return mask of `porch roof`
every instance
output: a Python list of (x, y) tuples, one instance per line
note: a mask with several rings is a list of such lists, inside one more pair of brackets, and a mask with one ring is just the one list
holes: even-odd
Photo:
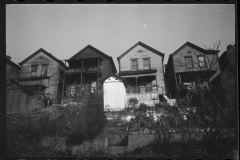
[(158, 71), (155, 69), (148, 69), (150, 70), (145, 70), (131, 71), (125, 71), (119, 72), (119, 76), (124, 77), (136, 77), (151, 76), (155, 76), (155, 73)]

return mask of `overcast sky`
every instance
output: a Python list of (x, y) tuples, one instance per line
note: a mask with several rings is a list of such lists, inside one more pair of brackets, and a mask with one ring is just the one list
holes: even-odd
[(52, 54), (57, 58), (61, 60), (68, 59), (89, 44), (108, 55), (113, 57), (117, 70), (118, 66), (117, 57), (123, 53), (139, 41), (140, 41), (165, 54), (165, 58), (164, 63), (167, 63), (168, 55), (172, 53), (182, 45), (188, 41), (204, 48), (204, 45), (211, 46), (220, 39), (221, 43), (221, 53), (226, 50), (227, 45), (231, 44), (235, 44), (235, 6), (231, 4), (216, 5), (206, 4), (172, 5), (168, 4), (162, 5), (149, 5), (143, 4), (133, 5), (125, 5), (113, 4), (107, 5), (99, 4), (84, 5), (80, 4), (68, 5), (47, 5), (43, 4), (33, 5), (24, 5), (6, 5), (6, 54), (11, 56), (13, 62), (19, 63), (40, 48), (44, 49)]

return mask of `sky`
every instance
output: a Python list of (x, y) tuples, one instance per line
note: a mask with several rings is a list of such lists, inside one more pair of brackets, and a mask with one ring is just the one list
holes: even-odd
[(164, 64), (166, 64), (170, 53), (172, 53), (188, 41), (202, 48), (214, 46), (212, 45), (220, 40), (221, 44), (220, 48), (220, 54), (225, 51), (228, 44), (235, 44), (235, 8), (234, 4), (166, 4), (127, 4), (68, 4), (64, 5), (30, 4), (10, 4), (6, 6), (6, 55), (12, 56), (12, 61), (17, 64), (39, 49), (42, 48), (56, 57), (61, 60), (68, 59), (89, 44), (108, 55), (113, 57), (116, 68), (118, 69), (117, 57), (122, 54), (138, 42), (140, 41), (153, 48), (165, 54)]

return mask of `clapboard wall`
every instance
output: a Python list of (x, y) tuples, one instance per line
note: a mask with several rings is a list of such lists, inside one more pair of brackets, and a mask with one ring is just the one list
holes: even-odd
[[(176, 73), (193, 71), (197, 71), (211, 70), (220, 70), (220, 69), (218, 61), (218, 55), (216, 54), (205, 54), (189, 46), (185, 46), (185, 47), (178, 51), (179, 52), (174, 53), (173, 57), (173, 61), (175, 72)], [(205, 59), (207, 67), (205, 68), (200, 68), (198, 65), (198, 61), (197, 57), (199, 56), (201, 55), (205, 56)], [(186, 68), (185, 61), (185, 56), (191, 56), (192, 58), (194, 67), (190, 69)]]
[(64, 69), (63, 68), (63, 67), (59, 65), (59, 63), (49, 57), (45, 54), (41, 52), (38, 53), (38, 54), (34, 56), (26, 62), (21, 66), (20, 74), (19, 78), (30, 78), (31, 76), (31, 66), (33, 65), (37, 65), (37, 73), (36, 77), (40, 77), (42, 72), (42, 65), (47, 64), (48, 64), (48, 67), (47, 76), (49, 76), (48, 81), (47, 87), (45, 91), (45, 93), (50, 93), (53, 98), (56, 99), (58, 94), (58, 87), (59, 71)]
[(138, 70), (143, 70), (143, 59), (146, 58), (150, 58), (150, 65), (151, 69), (155, 69), (157, 70), (156, 74), (157, 84), (161, 88), (163, 88), (163, 92), (165, 90), (164, 87), (164, 80), (163, 61), (163, 56), (161, 56), (147, 49), (140, 45), (138, 45), (135, 47), (127, 53), (127, 54), (120, 58), (119, 63), (120, 67), (120, 72), (125, 71), (131, 71), (131, 59), (138, 59)]

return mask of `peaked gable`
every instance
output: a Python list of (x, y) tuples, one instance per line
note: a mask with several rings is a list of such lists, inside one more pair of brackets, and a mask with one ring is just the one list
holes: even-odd
[(71, 60), (76, 59), (79, 55), (83, 54), (87, 54), (90, 52), (88, 51), (93, 51), (93, 52), (102, 56), (108, 59), (112, 58), (94, 47), (90, 45), (88, 45), (74, 55), (68, 60)]
[(192, 48), (205, 54), (218, 54), (219, 52), (219, 50), (206, 50), (192, 43), (187, 41), (185, 44), (184, 44), (174, 52), (171, 54), (169, 55), (173, 57), (174, 56), (181, 50), (185, 47), (188, 46)]
[(7, 63), (12, 66), (16, 68), (18, 70), (20, 70), (20, 66), (16, 64), (12, 61), (7, 58), (6, 59), (6, 63)]
[(77, 59), (80, 59), (84, 57), (92, 58), (96, 57), (100, 57), (97, 55), (99, 55), (109, 60), (110, 60), (111, 63), (114, 69), (115, 73), (117, 72), (115, 65), (111, 56), (109, 56), (101, 51), (90, 45), (88, 45), (85, 47), (70, 58), (71, 59), (69, 59), (65, 61), (69, 61)]
[(160, 52), (153, 48), (139, 41), (139, 43), (138, 41), (135, 45), (128, 49), (128, 50), (118, 57), (117, 58), (119, 63), (119, 60), (133, 49), (138, 46), (138, 45), (143, 47), (147, 49), (148, 50), (149, 50), (158, 55), (163, 57), (163, 61), (164, 60), (164, 56), (165, 54)]
[(27, 86), (21, 85), (17, 82), (15, 81), (11, 83), (7, 85), (6, 84), (6, 89), (10, 89), (14, 88), (15, 89), (20, 88), (24, 90), (26, 92), (32, 94), (34, 94), (34, 92), (26, 87)]
[[(43, 53), (55, 61), (60, 64), (66, 69), (67, 69), (67, 66), (60, 60), (55, 57), (50, 53), (49, 53), (45, 50), (41, 48), (29, 56), (21, 62), (18, 64), (21, 66), (26, 62), (35, 56), (40, 53)], [(40, 56), (39, 58), (41, 58)]]
[(111, 74), (101, 79), (100, 80), (101, 83), (104, 83), (108, 78), (115, 77), (117, 79), (118, 79), (124, 83), (124, 84), (126, 88), (126, 80), (118, 75), (114, 73), (112, 74)]

